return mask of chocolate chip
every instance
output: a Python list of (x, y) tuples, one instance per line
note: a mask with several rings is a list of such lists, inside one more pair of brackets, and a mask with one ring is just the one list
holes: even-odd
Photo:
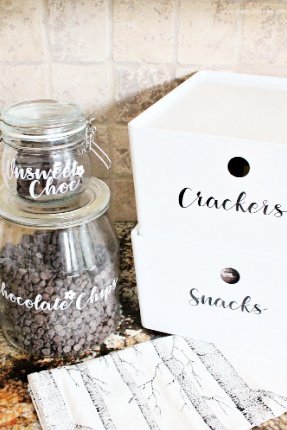
[(44, 280), (49, 280), (52, 276), (51, 272), (48, 270), (44, 271), (43, 270), (40, 274), (41, 279)]
[(73, 350), (77, 352), (80, 351), (81, 347), (81, 344), (77, 343), (79, 344), (75, 344), (73, 347)]

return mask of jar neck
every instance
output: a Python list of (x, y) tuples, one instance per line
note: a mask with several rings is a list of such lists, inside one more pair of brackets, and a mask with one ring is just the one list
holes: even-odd
[(38, 135), (33, 135), (29, 129), (29, 134), (23, 133), (23, 129), (19, 130), (14, 127), (6, 126), (8, 127), (2, 125), (2, 134), (1, 136), (3, 143), (8, 145), (16, 149), (22, 149), (34, 151), (34, 150), (49, 151), (52, 149), (60, 150), (68, 148), (71, 149), (81, 147), (84, 151), (88, 147), (86, 135), (87, 131), (86, 127), (83, 128), (70, 133), (58, 133), (53, 130), (50, 134)]
[(58, 229), (76, 226), (91, 221), (100, 217), (108, 210), (110, 199), (110, 191), (107, 185), (99, 179), (91, 178), (87, 188), (80, 194), (74, 198), (67, 200), (58, 202), (57, 205), (44, 204), (40, 205), (34, 202), (31, 202), (12, 195), (10, 191), (3, 186), (0, 187), (0, 218), (4, 219), (12, 223), (24, 225), (30, 227)]

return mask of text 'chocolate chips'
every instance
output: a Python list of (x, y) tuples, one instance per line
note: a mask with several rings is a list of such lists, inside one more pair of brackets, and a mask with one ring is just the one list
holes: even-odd
[[(104, 245), (95, 245), (93, 250), (87, 251), (87, 245), (78, 240), (74, 249), (74, 260), (78, 263), (69, 268), (72, 260), (67, 259), (67, 254), (73, 250), (71, 246), (63, 253), (63, 230), (39, 231), (32, 234), (24, 235), (18, 244), (7, 243), (2, 249), (0, 255), (1, 297), (3, 308), (4, 331), (12, 343), (30, 353), (47, 356), (59, 356), (69, 354), (75, 354), (101, 343), (114, 330), (118, 315), (117, 275), (112, 255)], [(76, 238), (76, 227), (73, 232), (70, 236)], [(87, 271), (87, 258), (91, 260)]]

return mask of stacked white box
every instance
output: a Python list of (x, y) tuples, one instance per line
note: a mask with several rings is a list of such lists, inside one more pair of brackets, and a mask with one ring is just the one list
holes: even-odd
[[(287, 356), (287, 346), (280, 342), (282, 329), (287, 323), (285, 304), (287, 297), (284, 274), (287, 259), (287, 194), (285, 185), (287, 180), (287, 79), (244, 75), (222, 72), (199, 72), (131, 122), (129, 128), (138, 215), (138, 226), (132, 234), (142, 321), (145, 327), (250, 349), (263, 348), (267, 340)], [(234, 268), (240, 276), (238, 283), (230, 284), (223, 281), (220, 275), (223, 268)], [(235, 176), (241, 172), (240, 162), (245, 166), (244, 176)], [(239, 173), (230, 161), (236, 158), (235, 167), (239, 166)]]

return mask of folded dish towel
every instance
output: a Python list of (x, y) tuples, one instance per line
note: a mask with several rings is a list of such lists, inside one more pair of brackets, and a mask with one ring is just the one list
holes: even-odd
[(239, 351), (217, 347), (211, 344), (175, 336), (167, 336), (78, 364), (32, 374), (28, 376), (29, 389), (43, 429), (48, 430), (74, 430), (78, 429), (95, 430), (176, 430), (204, 430), (208, 429), (221, 430), (239, 430), (248, 429), (284, 412), (287, 408), (287, 381), (286, 362), (271, 359), (266, 356), (246, 354)]

